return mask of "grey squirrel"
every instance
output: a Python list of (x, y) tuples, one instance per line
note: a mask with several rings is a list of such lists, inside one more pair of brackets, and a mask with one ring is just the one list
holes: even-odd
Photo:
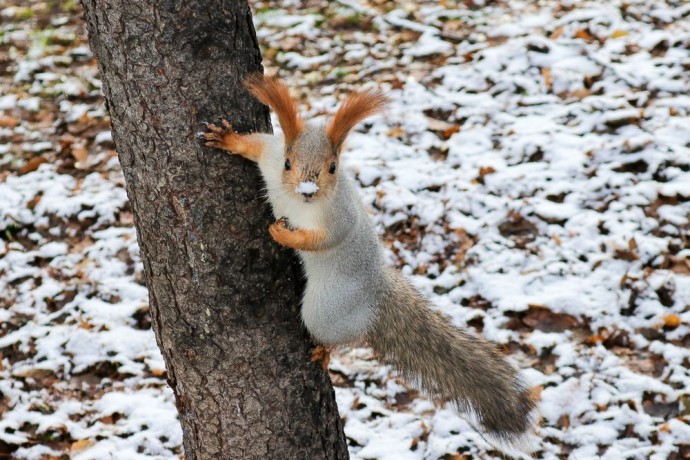
[[(537, 418), (534, 399), (517, 372), (489, 342), (466, 331), (453, 327), (445, 317), (431, 308), (428, 301), (396, 270), (385, 263), (381, 243), (350, 178), (340, 173), (339, 162), (345, 139), (357, 123), (383, 109), (388, 99), (378, 91), (351, 93), (326, 126), (303, 122), (287, 87), (282, 81), (257, 74), (246, 79), (246, 87), (255, 97), (275, 111), (283, 131), (283, 136), (260, 133), (238, 134), (225, 119), (221, 126), (209, 125), (204, 137), (208, 146), (234, 153), (257, 163), (266, 184), (267, 195), (277, 220), (269, 228), (270, 235), (279, 244), (297, 250), (303, 264), (307, 281), (301, 309), (304, 323), (315, 340), (326, 348), (365, 340), (381, 359), (432, 395), (453, 404), (479, 426), (493, 445), (511, 455), (533, 451)], [(314, 353), (315, 358), (323, 355), (323, 348)]]

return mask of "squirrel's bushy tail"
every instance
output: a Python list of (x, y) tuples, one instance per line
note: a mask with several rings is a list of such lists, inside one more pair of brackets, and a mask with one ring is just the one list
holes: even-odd
[(452, 403), (462, 412), (468, 414), (471, 420), (477, 421), (491, 442), (505, 452), (513, 455), (534, 451), (534, 433), (536, 418), (535, 404), (517, 372), (495, 348), (486, 340), (454, 327), (439, 313), (430, 309), (429, 304), (397, 271), (389, 270), (390, 285), (386, 296), (380, 300), (379, 308), (372, 325), (368, 339), (371, 346), (384, 362), (393, 366), (412, 382), (418, 384), (431, 395)]

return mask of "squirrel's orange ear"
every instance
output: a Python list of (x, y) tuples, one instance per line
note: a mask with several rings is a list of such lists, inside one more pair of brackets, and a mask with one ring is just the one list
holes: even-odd
[(285, 136), (286, 144), (292, 144), (304, 128), (304, 123), (298, 113), (296, 104), (284, 82), (275, 77), (265, 77), (263, 74), (257, 73), (246, 78), (245, 83), (246, 88), (260, 101), (271, 108), (276, 113)]
[(327, 135), (336, 153), (339, 152), (345, 140), (349, 133), (356, 124), (368, 117), (382, 111), (388, 102), (388, 98), (377, 90), (371, 90), (366, 92), (357, 92), (349, 94), (327, 126)]

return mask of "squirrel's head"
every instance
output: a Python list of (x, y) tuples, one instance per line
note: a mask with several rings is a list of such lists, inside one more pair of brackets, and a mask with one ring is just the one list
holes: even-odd
[(370, 116), (383, 110), (388, 99), (378, 91), (357, 92), (350, 93), (326, 126), (309, 124), (305, 125), (297, 110), (297, 106), (286, 85), (278, 78), (267, 78), (260, 74), (249, 76), (246, 82), (247, 88), (256, 98), (273, 109), (277, 116), (284, 134), (285, 143), (284, 148), (283, 183), (287, 193), (293, 193), (300, 199), (306, 202), (328, 197), (335, 189), (337, 182), (340, 155), (346, 138), (357, 123)]

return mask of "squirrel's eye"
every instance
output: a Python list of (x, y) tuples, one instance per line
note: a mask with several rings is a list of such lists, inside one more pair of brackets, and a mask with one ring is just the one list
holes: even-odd
[(334, 174), (336, 170), (336, 163), (334, 162), (330, 165), (329, 170), (329, 172), (330, 174)]
[(287, 171), (291, 170), (291, 163), (289, 159), (288, 158), (285, 162), (285, 170)]

